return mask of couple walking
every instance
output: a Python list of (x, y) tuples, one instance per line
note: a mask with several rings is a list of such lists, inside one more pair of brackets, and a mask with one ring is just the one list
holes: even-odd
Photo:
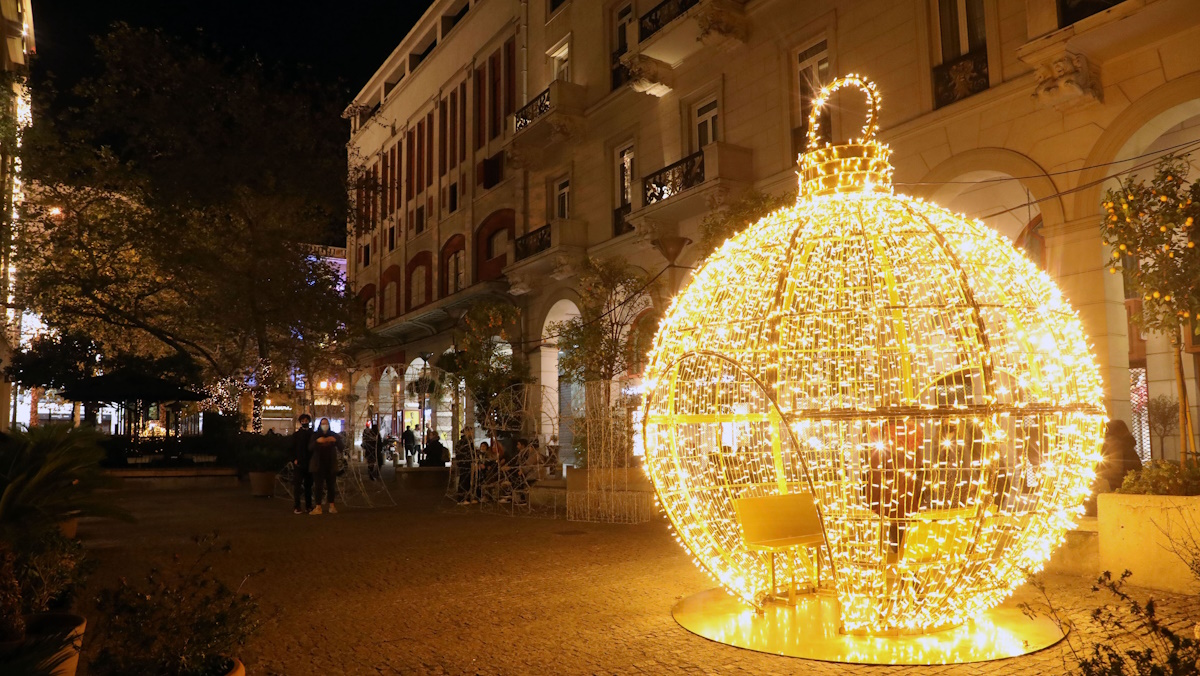
[[(330, 514), (336, 514), (336, 475), (339, 455), (344, 447), (340, 436), (331, 430), (329, 420), (323, 417), (315, 431), (311, 426), (311, 417), (307, 414), (301, 414), (298, 419), (300, 427), (292, 436), (294, 514), (321, 515), (326, 490), (328, 490), (328, 509)], [(305, 511), (301, 511), (301, 493), (302, 489), (305, 500)], [(316, 500), (314, 505), (314, 483)]]

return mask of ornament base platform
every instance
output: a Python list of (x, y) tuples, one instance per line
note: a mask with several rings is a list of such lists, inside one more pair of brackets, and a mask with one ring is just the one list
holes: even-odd
[(1064, 638), (1064, 633), (1053, 620), (1045, 616), (1029, 617), (1011, 600), (963, 625), (926, 634), (889, 636), (844, 634), (838, 631), (838, 603), (831, 594), (798, 594), (795, 606), (778, 603), (767, 604), (761, 614), (720, 589), (712, 589), (681, 599), (671, 611), (678, 624), (695, 634), (720, 643), (760, 652), (821, 661), (881, 665), (930, 665), (979, 662), (1009, 658), (1036, 652), (1054, 645)]

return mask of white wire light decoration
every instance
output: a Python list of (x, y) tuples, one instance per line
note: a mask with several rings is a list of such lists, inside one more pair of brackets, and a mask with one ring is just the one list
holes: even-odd
[[(675, 298), (656, 338), (647, 373), (645, 414), (646, 468), (680, 542), (723, 587), (752, 605), (772, 594), (771, 556), (746, 548), (733, 501), (740, 498), (811, 491), (822, 519), (826, 581), (838, 598), (843, 630), (856, 633), (920, 633), (961, 623), (999, 604), (1048, 558), (1080, 515), (1095, 475), (1105, 419), (1101, 377), (1079, 320), (1051, 279), (995, 231), (930, 203), (892, 193), (890, 149), (874, 140), (880, 99), (873, 83), (851, 75), (822, 91), (809, 116), (809, 151), (801, 159), (801, 190), (797, 206), (775, 212), (726, 242), (701, 267), (688, 287)], [(847, 85), (862, 89), (868, 97), (868, 120), (860, 140), (818, 147), (818, 121), (831, 93)], [(782, 556), (775, 577), (789, 573)]]

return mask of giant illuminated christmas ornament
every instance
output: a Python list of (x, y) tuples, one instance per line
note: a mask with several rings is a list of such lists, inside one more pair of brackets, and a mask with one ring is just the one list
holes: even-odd
[[(661, 506), (697, 563), (735, 596), (762, 609), (795, 575), (837, 599), (840, 633), (898, 635), (936, 631), (962, 623), (996, 606), (1045, 562), (1077, 519), (1093, 482), (1105, 420), (1101, 378), (1079, 320), (1051, 279), (995, 231), (930, 203), (893, 193), (888, 148), (874, 140), (879, 99), (873, 84), (853, 75), (828, 87), (813, 104), (798, 202), (759, 221), (717, 249), (674, 300), (655, 340), (646, 379), (645, 427), (646, 465)], [(819, 145), (819, 116), (831, 93), (846, 85), (858, 86), (868, 97), (868, 120), (861, 138), (844, 145)]]

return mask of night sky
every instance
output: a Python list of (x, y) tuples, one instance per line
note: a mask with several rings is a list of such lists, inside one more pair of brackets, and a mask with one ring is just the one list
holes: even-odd
[(430, 4), (428, 0), (198, 0), (32, 0), (38, 57), (33, 66), (34, 84), (52, 72), (64, 87), (91, 68), (91, 35), (102, 33), (114, 22), (123, 21), (135, 26), (156, 27), (176, 35), (193, 36), (198, 32), (230, 53), (256, 56), (269, 64), (308, 64), (322, 81), (338, 85), (346, 94), (346, 103), (356, 94)]

